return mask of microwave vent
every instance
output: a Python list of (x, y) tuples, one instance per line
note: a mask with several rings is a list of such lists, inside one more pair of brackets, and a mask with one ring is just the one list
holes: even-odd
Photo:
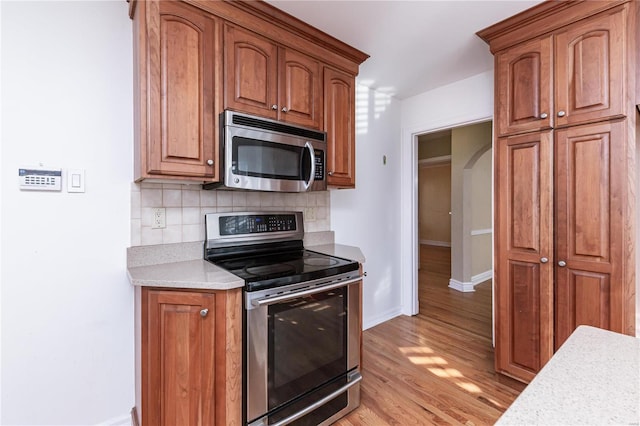
[(233, 124), (260, 129), (273, 131), (286, 134), (299, 136), (311, 139), (324, 141), (326, 137), (324, 133), (300, 127), (288, 125), (268, 120), (263, 120), (242, 115), (234, 114), (232, 118)]

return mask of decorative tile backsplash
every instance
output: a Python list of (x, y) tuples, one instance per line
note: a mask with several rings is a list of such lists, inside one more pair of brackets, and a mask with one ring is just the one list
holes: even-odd
[[(239, 211), (304, 211), (305, 228), (306, 232), (330, 231), (330, 199), (328, 191), (297, 193), (248, 192), (216, 190), (203, 190), (197, 185), (186, 185), (142, 182), (132, 184), (131, 197), (131, 246), (164, 244), (199, 241), (204, 241), (205, 236), (204, 225), (204, 214), (209, 213)], [(153, 209), (160, 207), (166, 208), (166, 227), (162, 229), (152, 229)]]

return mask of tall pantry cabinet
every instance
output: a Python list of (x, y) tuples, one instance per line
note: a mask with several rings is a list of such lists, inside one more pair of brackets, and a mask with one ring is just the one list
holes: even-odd
[(496, 371), (529, 382), (578, 325), (589, 325), (627, 334), (635, 334), (635, 269), (636, 105), (638, 101), (636, 78), (638, 4), (633, 1), (568, 1), (543, 3), (478, 33), (488, 43), (495, 58), (495, 311)]

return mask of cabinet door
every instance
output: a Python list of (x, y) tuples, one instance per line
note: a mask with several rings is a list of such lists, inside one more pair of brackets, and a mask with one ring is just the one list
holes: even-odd
[(324, 68), (324, 121), (327, 134), (327, 184), (339, 187), (355, 187), (355, 77), (329, 68)]
[(322, 123), (322, 80), (320, 63), (307, 56), (290, 49), (280, 48), (279, 82), (280, 94), (278, 103), (281, 120), (292, 123), (319, 129)]
[(556, 127), (594, 121), (604, 118), (624, 115), (624, 105), (626, 93), (625, 67), (626, 63), (624, 54), (627, 7), (615, 9), (569, 26), (566, 30), (556, 35)]
[(225, 78), (226, 82), (225, 99), (225, 108), (256, 114), (269, 118), (276, 119), (278, 111), (277, 70), (277, 46), (270, 41), (255, 34), (227, 24), (225, 36)]
[[(213, 425), (215, 420), (214, 387), (216, 377), (214, 373), (214, 364), (217, 344), (224, 345), (224, 341), (219, 343), (215, 337), (216, 325), (216, 294), (153, 290), (143, 289), (143, 305), (147, 305), (146, 323), (143, 324), (143, 345), (147, 345), (147, 357), (142, 359), (142, 367), (147, 370), (141, 375), (147, 379), (143, 385), (147, 392), (146, 405), (143, 400), (143, 425)], [(200, 313), (208, 309), (206, 317)]]
[(499, 139), (496, 157), (496, 181), (495, 185), (496, 225), (496, 370), (524, 381), (530, 381), (544, 364), (549, 360), (553, 352), (553, 291), (553, 247), (552, 150), (551, 131)]
[(578, 325), (589, 325), (624, 333), (622, 321), (625, 303), (625, 283), (623, 277), (623, 244), (624, 238), (623, 217), (626, 189), (625, 122), (617, 122), (577, 127), (556, 131), (556, 207), (556, 311), (555, 344), (558, 349)]
[(218, 145), (217, 120), (221, 105), (216, 94), (221, 88), (221, 75), (214, 65), (221, 50), (221, 38), (219, 32), (219, 21), (190, 6), (175, 2), (149, 2), (147, 11), (149, 124), (148, 135), (147, 174), (204, 178), (208, 181), (217, 181), (219, 176), (215, 162), (218, 157)]
[(498, 120), (497, 127), (500, 136), (550, 128), (553, 124), (552, 81), (551, 67), (553, 62), (552, 57), (551, 36), (535, 39), (504, 51), (496, 55), (496, 94), (498, 102), (496, 108)]

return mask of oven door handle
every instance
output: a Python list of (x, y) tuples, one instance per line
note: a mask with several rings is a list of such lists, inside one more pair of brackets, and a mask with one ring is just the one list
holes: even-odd
[(353, 386), (360, 382), (362, 379), (361, 373), (357, 373), (353, 375), (352, 380), (344, 386), (310, 405), (286, 418), (278, 422), (271, 425), (272, 426), (282, 426), (287, 424), (302, 417), (307, 414), (343, 393)]
[(348, 280), (324, 286), (320, 286), (305, 290), (271, 297), (267, 297), (260, 299), (252, 300), (251, 304), (256, 307), (264, 306), (296, 298), (310, 295), (346, 286), (353, 284), (362, 280), (362, 276)]

